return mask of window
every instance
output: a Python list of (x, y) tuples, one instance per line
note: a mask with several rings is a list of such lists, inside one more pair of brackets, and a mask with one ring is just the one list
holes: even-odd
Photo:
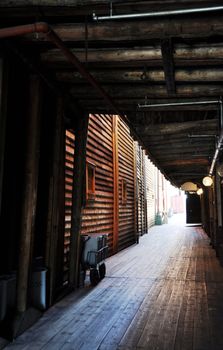
[(122, 179), (122, 204), (126, 204), (127, 202), (127, 184), (126, 180)]
[(95, 198), (95, 170), (96, 166), (93, 164), (89, 162), (87, 162), (86, 167), (86, 198), (89, 202), (89, 200), (94, 200)]

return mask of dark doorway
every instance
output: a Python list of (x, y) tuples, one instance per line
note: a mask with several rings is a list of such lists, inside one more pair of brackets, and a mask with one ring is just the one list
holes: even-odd
[(189, 193), (187, 194), (186, 205), (186, 223), (189, 224), (201, 223), (201, 206), (200, 199), (199, 195), (195, 194), (191, 194)]

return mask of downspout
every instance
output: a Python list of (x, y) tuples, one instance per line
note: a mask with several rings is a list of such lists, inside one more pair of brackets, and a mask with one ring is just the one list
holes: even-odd
[(45, 22), (37, 22), (37, 23), (6, 28), (0, 29), (0, 38), (6, 38), (19, 36), (29, 34), (38, 33), (42, 33), (53, 43), (58, 47), (67, 59), (79, 72), (83, 77), (98, 93), (111, 108), (115, 113), (121, 116), (122, 115), (115, 105), (112, 99), (95, 79), (85, 68), (76, 56), (68, 49), (60, 38), (49, 25)]

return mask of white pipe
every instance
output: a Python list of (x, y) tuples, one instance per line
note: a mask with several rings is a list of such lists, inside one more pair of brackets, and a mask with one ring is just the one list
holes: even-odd
[(212, 135), (210, 134), (201, 134), (197, 135), (193, 134), (190, 135), (189, 133), (188, 136), (190, 138), (212, 138), (217, 136), (213, 134)]
[(145, 17), (152, 17), (150, 18), (157, 17), (162, 17), (176, 15), (192, 14), (219, 11), (223, 10), (223, 6), (213, 6), (215, 7), (195, 8), (189, 9), (169, 10), (153, 12), (142, 13), (130, 14), (116, 15), (112, 15), (112, 13), (111, 12), (109, 16), (96, 16), (95, 12), (94, 14), (93, 12), (93, 20), (97, 21), (100, 20), (106, 20), (127, 19), (133, 19)]
[(138, 104), (138, 108), (145, 108), (162, 107), (176, 106), (197, 105), (214, 104), (220, 103), (220, 100), (211, 100), (207, 101), (196, 101), (178, 102), (168, 103), (150, 104), (142, 104), (144, 105)]

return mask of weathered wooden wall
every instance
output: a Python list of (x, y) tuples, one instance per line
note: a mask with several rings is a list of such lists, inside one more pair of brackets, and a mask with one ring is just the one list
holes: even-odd
[[(90, 115), (87, 148), (87, 161), (91, 164), (95, 165), (95, 196), (94, 200), (86, 200), (86, 204), (82, 214), (82, 228), (81, 233), (86, 234), (99, 233), (108, 235), (108, 242), (110, 254), (122, 249), (127, 246), (135, 242), (135, 214), (134, 179), (134, 159), (133, 140), (130, 134), (129, 129), (119, 117), (106, 115)], [(127, 199), (123, 200), (123, 181), (125, 182)]]
[[(82, 212), (82, 218), (81, 235), (90, 235), (94, 233), (107, 234), (108, 236), (109, 253), (111, 254), (135, 242), (136, 238), (135, 215), (135, 190), (134, 153), (133, 140), (130, 134), (128, 126), (117, 116), (101, 115), (90, 115), (87, 142), (87, 153), (86, 162), (95, 168), (95, 195), (89, 199), (86, 195), (86, 200)], [(69, 257), (69, 251), (71, 228), (72, 180), (74, 157), (74, 134), (71, 130), (66, 133), (66, 161), (65, 174), (66, 178), (65, 189), (65, 210), (64, 263), (65, 270)], [(123, 182), (125, 183), (126, 189), (126, 199), (123, 199)], [(115, 201), (115, 196), (118, 196), (117, 201)]]
[(113, 241), (113, 210), (114, 206), (113, 191), (113, 150), (112, 127), (112, 117), (108, 115), (90, 115), (88, 132), (87, 147), (87, 157), (86, 161), (95, 166), (95, 198), (91, 199), (86, 199), (86, 204), (82, 212), (82, 225), (81, 234), (89, 234), (93, 233), (108, 234), (108, 241), (110, 252), (112, 251)]

